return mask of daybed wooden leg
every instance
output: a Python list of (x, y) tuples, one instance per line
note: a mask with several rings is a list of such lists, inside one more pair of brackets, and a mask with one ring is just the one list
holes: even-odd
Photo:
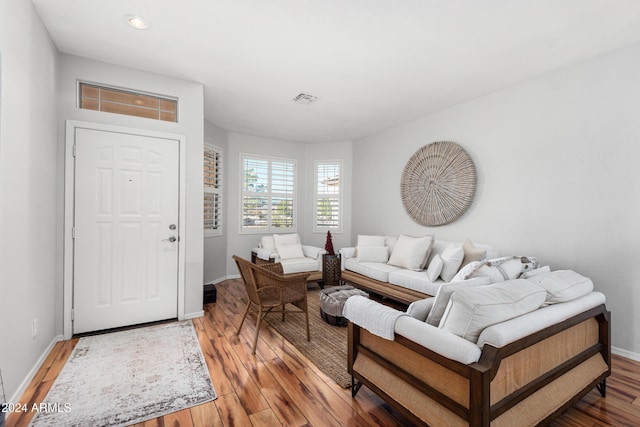
[(355, 397), (362, 385), (361, 381), (356, 383), (355, 379), (352, 375), (351, 380), (351, 390), (352, 398), (356, 398)]
[(596, 386), (602, 397), (606, 397), (606, 379)]

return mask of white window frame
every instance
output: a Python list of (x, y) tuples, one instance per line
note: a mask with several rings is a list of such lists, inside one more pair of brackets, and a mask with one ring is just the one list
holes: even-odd
[[(208, 153), (214, 153), (217, 157), (217, 168), (214, 180), (215, 183), (213, 187), (207, 185), (207, 180), (205, 175), (206, 171), (203, 172), (203, 225), (205, 238), (223, 235), (223, 159), (223, 149), (210, 143), (204, 142), (203, 165), (204, 169), (204, 162)], [(214, 205), (217, 201), (217, 209), (213, 205), (214, 215), (213, 226), (208, 226), (205, 220), (207, 208), (207, 195), (212, 195), (214, 198)]]
[[(298, 200), (297, 196), (298, 178), (298, 169), (296, 160), (287, 158), (265, 156), (246, 153), (240, 153), (240, 203), (239, 234), (268, 234), (290, 232), (296, 232), (298, 219)], [(268, 199), (268, 205), (271, 205), (272, 198), (292, 198), (292, 227), (274, 227), (272, 220), (272, 209), (267, 209), (266, 226), (259, 228), (250, 228), (244, 225), (244, 203), (245, 197), (264, 197)], [(245, 160), (264, 161), (268, 164), (267, 168), (266, 191), (262, 192), (245, 191), (245, 177), (244, 168)], [(281, 162), (290, 164), (293, 169), (292, 192), (274, 192), (272, 179), (274, 162)]]
[[(343, 195), (343, 186), (344, 182), (343, 177), (343, 160), (316, 160), (314, 163), (314, 172), (313, 181), (314, 189), (313, 210), (314, 214), (313, 219), (313, 232), (318, 233), (329, 231), (337, 233), (342, 233), (343, 215), (343, 211), (344, 207), (342, 193)], [(320, 194), (319, 190), (321, 186), (319, 179), (320, 168), (323, 168), (327, 166), (332, 167), (337, 167), (338, 171), (338, 175), (339, 189), (337, 193), (331, 193), (331, 198), (338, 200), (338, 211), (337, 226), (323, 226), (319, 225), (319, 218), (320, 214), (319, 209), (319, 202), (321, 198), (326, 198), (327, 194)]]

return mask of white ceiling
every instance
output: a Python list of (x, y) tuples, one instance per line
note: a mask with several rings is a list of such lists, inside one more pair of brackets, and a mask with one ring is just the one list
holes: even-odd
[[(228, 130), (295, 141), (310, 142), (348, 140), (362, 137), (569, 64), (640, 42), (640, 0), (181, 0), (32, 0), (59, 51), (196, 81), (205, 85), (205, 119)], [(142, 32), (126, 26), (124, 15), (140, 14), (151, 22), (151, 28)], [(302, 92), (318, 96), (318, 101), (309, 105), (296, 104), (291, 99)]]

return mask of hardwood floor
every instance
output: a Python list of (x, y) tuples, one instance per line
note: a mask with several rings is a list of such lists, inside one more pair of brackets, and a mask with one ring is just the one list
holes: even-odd
[[(239, 337), (235, 337), (235, 327), (240, 323), (243, 307), (238, 300), (245, 293), (239, 280), (229, 280), (217, 285), (217, 302), (206, 306), (205, 317), (193, 320), (218, 397), (215, 401), (139, 424), (135, 427), (162, 426), (277, 426), (399, 426), (410, 425), (405, 419), (364, 386), (353, 400), (348, 389), (343, 389), (327, 377), (285, 340), (265, 324), (261, 330), (256, 355), (251, 355), (251, 345), (255, 330), (255, 318), (248, 318)], [(607, 380), (607, 397), (602, 399), (595, 389), (551, 425), (560, 426), (640, 426), (640, 363), (613, 355), (613, 375)], [(29, 405), (42, 401), (78, 340), (58, 342), (40, 369), (20, 401)], [(27, 426), (34, 413), (11, 414), (7, 420), (6, 427)]]

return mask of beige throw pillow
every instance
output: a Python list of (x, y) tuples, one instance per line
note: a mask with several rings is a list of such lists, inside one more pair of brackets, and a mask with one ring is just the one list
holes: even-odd
[(486, 257), (486, 250), (476, 247), (470, 239), (467, 239), (463, 244), (462, 249), (463, 247), (464, 257), (461, 266), (462, 268), (468, 264), (473, 261), (483, 261)]

